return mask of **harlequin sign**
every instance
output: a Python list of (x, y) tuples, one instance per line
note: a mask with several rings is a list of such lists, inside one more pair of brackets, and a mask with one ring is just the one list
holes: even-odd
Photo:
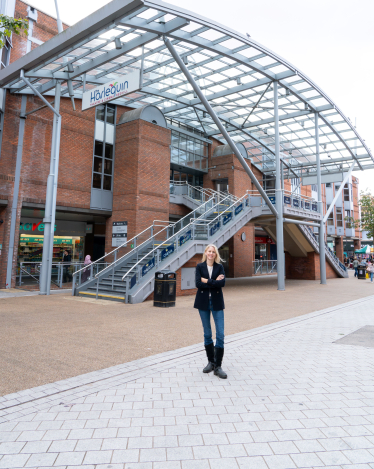
[(147, 264), (143, 266), (142, 271), (142, 276), (145, 276), (151, 269), (155, 267), (155, 258), (153, 257)]
[(161, 251), (161, 260), (163, 260), (167, 258), (169, 256), (174, 252), (174, 245), (173, 245), (166, 248)]

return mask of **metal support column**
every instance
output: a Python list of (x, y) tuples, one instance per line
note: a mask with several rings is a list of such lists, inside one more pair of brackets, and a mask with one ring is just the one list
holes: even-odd
[(278, 290), (285, 291), (285, 262), (284, 245), (283, 222), (283, 191), (281, 185), (281, 170), (280, 149), (279, 126), (278, 97), (278, 82), (274, 81), (273, 85), (274, 87), (274, 110), (275, 132), (275, 148), (276, 178), (275, 187), (277, 216), (276, 221), (276, 236), (277, 258), (277, 262), (278, 266), (277, 270)]
[(17, 215), (18, 198), (19, 194), (20, 178), (22, 162), (23, 145), (25, 124), (25, 114), (27, 102), (27, 95), (22, 95), (21, 104), (20, 120), (19, 129), (17, 151), (15, 175), (12, 203), (10, 232), (9, 237), (9, 242), (7, 266), (6, 281), (6, 288), (11, 288), (14, 250)]
[(315, 115), (315, 130), (316, 152), (317, 176), (317, 193), (319, 213), (321, 214), (321, 219), (319, 227), (319, 243), (320, 265), (320, 283), (324, 285), (326, 284), (326, 267), (325, 244), (325, 224), (323, 218), (322, 186), (321, 179), (321, 166), (320, 162), (319, 141), (319, 116), (317, 112)]
[(224, 127), (216, 114), (193, 77), (192, 76), (168, 38), (164, 36), (164, 41), (166, 46), (175, 60), (202, 103), (221, 133), (240, 162), (251, 180), (265, 201), (272, 213), (277, 217), (277, 211), (248, 165)]
[(42, 262), (40, 285), (40, 294), (49, 296), (50, 292), (51, 274), (53, 255), (54, 230), (57, 192), (59, 156), (61, 125), (61, 117), (59, 113), (61, 88), (61, 84), (58, 80), (55, 90), (55, 113), (53, 119), (52, 141), (51, 152), (50, 173), (47, 180), (47, 185), (45, 211), (45, 218), (43, 219), (44, 227), (44, 236)]

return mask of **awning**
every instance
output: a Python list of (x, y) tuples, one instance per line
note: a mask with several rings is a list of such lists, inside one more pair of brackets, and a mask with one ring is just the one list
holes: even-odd
[[(214, 137), (226, 143), (223, 137), (164, 44), (163, 36), (167, 37), (174, 46), (234, 141), (243, 143), (249, 158), (264, 174), (275, 175), (275, 124), (273, 83), (278, 81), (279, 123), (281, 158), (292, 177), (314, 176), (316, 172), (315, 116), (319, 114), (319, 134), (322, 175), (331, 175), (347, 171), (355, 160), (355, 170), (374, 168), (374, 159), (364, 140), (351, 122), (326, 93), (298, 68), (253, 39), (197, 14), (159, 0), (114, 0), (103, 7), (41, 45), (0, 71), (0, 85), (16, 95), (34, 93), (20, 78), (20, 71), (24, 70), (26, 78), (43, 94), (53, 95), (57, 80), (63, 81), (62, 94), (69, 96), (68, 82), (73, 88), (75, 98), (80, 99), (83, 91), (119, 79), (137, 69), (141, 69), (142, 83), (140, 91), (122, 97), (115, 102), (135, 109), (150, 103), (160, 108), (170, 124), (183, 125), (185, 129), (203, 131), (206, 138)], [(354, 89), (356, 82), (347, 82), (347, 87)]]

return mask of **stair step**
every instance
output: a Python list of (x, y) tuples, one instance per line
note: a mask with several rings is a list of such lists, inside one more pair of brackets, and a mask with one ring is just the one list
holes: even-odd
[[(111, 295), (100, 293), (97, 294), (98, 298), (103, 299), (110, 299), (118, 301), (123, 301), (125, 300), (125, 296)], [(79, 296), (89, 296), (97, 298), (96, 297), (96, 293), (86, 292), (79, 292)]]

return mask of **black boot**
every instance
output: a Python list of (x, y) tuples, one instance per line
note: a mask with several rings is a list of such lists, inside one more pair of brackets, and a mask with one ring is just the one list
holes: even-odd
[(208, 362), (207, 366), (203, 369), (203, 373), (209, 373), (215, 369), (214, 362), (214, 344), (212, 343), (208, 345), (205, 345), (206, 355), (207, 353)]
[(221, 366), (224, 353), (224, 348), (215, 347), (214, 350), (214, 361), (215, 365), (214, 372), (215, 375), (222, 379), (227, 379), (227, 374), (222, 370)]

